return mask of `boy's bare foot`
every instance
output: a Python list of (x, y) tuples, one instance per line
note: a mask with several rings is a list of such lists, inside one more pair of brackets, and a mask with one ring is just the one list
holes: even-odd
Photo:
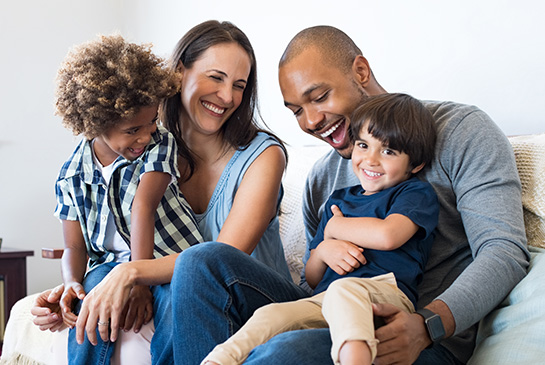
[(365, 341), (348, 341), (344, 343), (339, 352), (339, 360), (342, 365), (363, 365), (372, 364), (371, 351), (368, 345)]

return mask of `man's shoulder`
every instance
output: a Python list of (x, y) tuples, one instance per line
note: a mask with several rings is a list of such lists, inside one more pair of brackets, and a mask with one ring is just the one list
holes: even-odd
[(326, 193), (328, 194), (333, 190), (343, 188), (354, 185), (359, 182), (352, 172), (351, 160), (342, 157), (333, 149), (332, 149), (316, 161), (310, 170), (307, 179), (308, 185), (321, 189), (326, 188)]

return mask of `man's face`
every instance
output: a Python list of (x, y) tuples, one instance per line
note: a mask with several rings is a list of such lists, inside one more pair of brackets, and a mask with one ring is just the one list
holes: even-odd
[(322, 60), (319, 53), (313, 48), (309, 48), (282, 66), (279, 70), (279, 83), (286, 107), (293, 112), (302, 130), (330, 144), (343, 158), (350, 158), (353, 146), (349, 136), (349, 118), (353, 110), (367, 97), (362, 87), (357, 84), (353, 73), (344, 73), (340, 70), (325, 64)]

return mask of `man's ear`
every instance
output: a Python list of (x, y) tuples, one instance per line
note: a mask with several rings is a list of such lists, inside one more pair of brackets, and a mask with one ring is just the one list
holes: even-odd
[(354, 73), (356, 77), (356, 81), (364, 88), (368, 85), (371, 78), (371, 71), (367, 59), (361, 55), (357, 55), (354, 60), (352, 68)]
[(425, 163), (423, 163), (418, 166), (412, 169), (411, 172), (413, 174), (415, 174), (423, 169), (425, 165)]

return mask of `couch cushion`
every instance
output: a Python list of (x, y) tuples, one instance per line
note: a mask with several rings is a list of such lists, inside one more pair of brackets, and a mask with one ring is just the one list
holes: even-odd
[(522, 185), (522, 200), (524, 211), (524, 218), (526, 229), (526, 233), (528, 240), (528, 245), (538, 247), (545, 247), (545, 140), (545, 134), (540, 134), (536, 135), (531, 135), (512, 137), (510, 139), (515, 154), (518, 170)]
[(280, 228), (280, 234), (284, 249), (285, 256), (294, 282), (299, 283), (301, 271), (303, 267), (302, 259), (305, 252), (305, 235), (302, 212), (302, 201), (305, 182), (310, 169), (319, 158), (332, 149), (325, 143), (321, 145), (301, 147), (288, 147), (288, 154), (289, 158), (286, 172), (283, 179), (284, 195), (281, 206), (281, 214), (279, 218)]
[(502, 303), (482, 320), (480, 324), (477, 339), (477, 347), (468, 365), (495, 364), (543, 364), (545, 360), (545, 350), (544, 346), (545, 332), (545, 320), (543, 303), (545, 299), (544, 281), (545, 273), (545, 249), (529, 247), (531, 257), (528, 275), (516, 286)]

